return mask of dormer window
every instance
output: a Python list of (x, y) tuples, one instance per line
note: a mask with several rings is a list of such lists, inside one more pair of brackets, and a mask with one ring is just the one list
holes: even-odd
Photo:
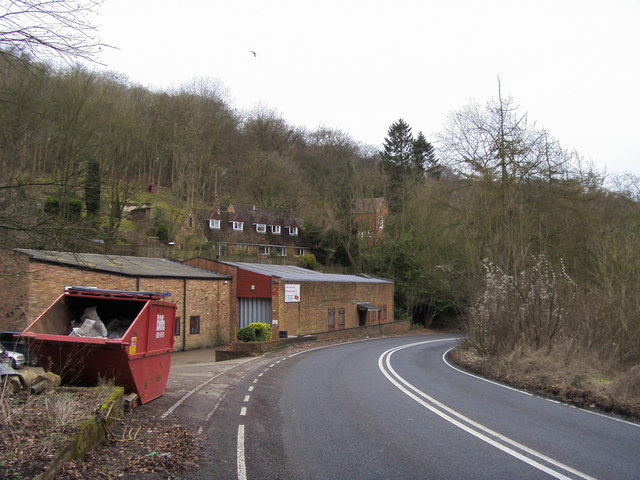
[(233, 230), (236, 231), (243, 231), (243, 223), (245, 222), (237, 221), (233, 221), (232, 224)]
[(272, 225), (271, 228), (272, 233), (275, 234), (281, 234), (281, 226), (279, 225)]
[(256, 224), (256, 231), (259, 233), (266, 233), (266, 224)]
[(212, 229), (219, 229), (221, 228), (219, 219), (209, 219), (209, 228)]
[(289, 229), (289, 234), (293, 236), (297, 236), (298, 234), (298, 227), (294, 226), (290, 226)]

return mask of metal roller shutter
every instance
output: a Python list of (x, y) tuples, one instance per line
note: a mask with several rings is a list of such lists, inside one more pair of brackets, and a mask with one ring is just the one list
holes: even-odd
[(251, 323), (258, 322), (271, 324), (271, 298), (239, 298), (239, 328), (243, 328)]

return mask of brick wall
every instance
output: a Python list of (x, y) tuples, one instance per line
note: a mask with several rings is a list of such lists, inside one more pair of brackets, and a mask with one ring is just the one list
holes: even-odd
[(226, 342), (235, 340), (237, 331), (238, 317), (237, 284), (237, 269), (238, 268), (208, 259), (199, 257), (183, 261), (184, 264), (194, 267), (214, 272), (231, 277), (229, 280), (223, 281), (224, 291), (220, 298), (224, 298), (223, 303), (219, 307), (227, 318), (226, 329), (224, 338), (228, 338)]
[[(55, 301), (64, 291), (64, 286), (93, 286), (105, 289), (168, 292), (172, 294), (166, 300), (177, 304), (176, 314), (181, 320), (180, 335), (175, 337), (174, 349), (178, 350), (217, 346), (229, 342), (234, 336), (234, 324), (230, 314), (231, 296), (231, 282), (214, 279), (191, 279), (155, 277), (134, 277), (39, 262), (31, 262), (28, 256), (20, 253), (6, 250), (0, 250), (0, 286), (3, 292), (3, 299), (0, 303), (0, 329), (23, 330)], [(199, 333), (190, 333), (189, 325), (191, 317), (199, 317)]]
[(1, 294), (0, 307), (0, 329), (5, 330), (21, 330), (27, 325), (28, 313), (29, 285), (29, 261), (27, 256), (7, 249), (0, 249), (0, 290)]
[[(278, 305), (273, 308), (278, 311), (280, 331), (287, 331), (289, 335), (299, 335), (329, 331), (328, 319), (330, 310), (335, 313), (335, 330), (340, 329), (339, 320), (340, 311), (344, 310), (344, 329), (359, 327), (359, 319), (357, 303), (367, 302), (379, 307), (386, 306), (387, 316), (387, 322), (393, 321), (393, 283), (324, 282), (289, 282), (300, 284), (301, 302), (284, 302), (285, 281), (279, 281), (280, 294), (277, 298)], [(366, 325), (381, 323), (376, 313), (375, 318), (367, 318)]]

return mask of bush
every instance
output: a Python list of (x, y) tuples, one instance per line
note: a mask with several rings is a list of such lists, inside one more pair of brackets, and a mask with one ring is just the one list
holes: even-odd
[(266, 323), (262, 323), (254, 322), (243, 328), (239, 330), (237, 336), (238, 340), (246, 342), (262, 341), (266, 341), (271, 340), (271, 326)]
[(255, 330), (255, 329), (249, 326), (247, 326), (240, 329), (237, 334), (237, 339), (244, 342), (253, 342), (257, 341)]

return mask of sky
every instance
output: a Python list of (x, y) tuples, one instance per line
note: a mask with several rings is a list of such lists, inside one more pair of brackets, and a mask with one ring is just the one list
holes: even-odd
[(227, 102), (239, 111), (249, 111), (258, 107), (271, 109), (290, 124), (313, 130), (322, 127), (342, 131), (358, 142), (380, 148), (390, 125), (401, 118), (432, 142), (447, 122), (449, 115), (474, 102), (483, 104), (497, 97), (499, 78), (503, 97), (509, 96), (534, 125), (545, 129), (567, 149), (574, 150), (599, 171), (614, 174), (629, 172), (640, 176), (640, 0), (432, 0), (327, 0), (319, 1), (297, 0), (105, 0), (95, 20), (102, 42), (116, 48), (104, 48), (99, 58), (105, 69), (124, 74), (131, 82), (156, 90), (176, 89), (200, 78), (223, 84)]

